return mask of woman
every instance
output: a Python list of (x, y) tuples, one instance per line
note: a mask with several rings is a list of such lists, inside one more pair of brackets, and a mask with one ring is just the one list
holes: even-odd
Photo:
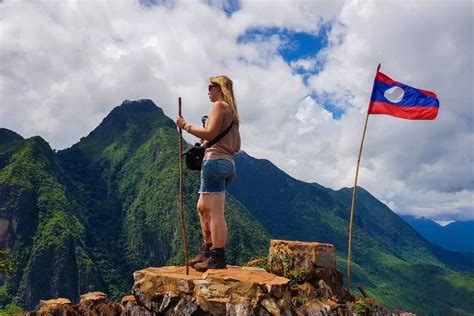
[[(204, 242), (201, 249), (201, 254), (189, 262), (197, 271), (205, 271), (209, 269), (222, 269), (226, 267), (225, 248), (227, 236), (227, 227), (224, 215), (225, 193), (228, 186), (234, 179), (236, 171), (233, 154), (240, 150), (239, 118), (233, 91), (233, 85), (231, 79), (224, 75), (209, 78), (210, 84), (208, 88), (208, 95), (212, 104), (212, 108), (204, 128), (194, 126), (186, 122), (184, 118), (177, 116), (176, 125), (189, 133), (204, 140), (203, 145), (206, 149), (201, 172), (201, 179), (200, 194), (197, 206)], [(207, 144), (232, 124), (231, 129), (221, 140), (207, 149)]]

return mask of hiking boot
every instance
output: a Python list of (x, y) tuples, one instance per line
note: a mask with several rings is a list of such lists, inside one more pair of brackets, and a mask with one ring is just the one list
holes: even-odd
[(210, 250), (212, 246), (212, 244), (202, 244), (201, 249), (201, 253), (192, 259), (188, 261), (188, 266), (194, 266), (195, 263), (201, 262), (209, 258), (210, 256)]
[(210, 253), (210, 257), (205, 260), (194, 265), (194, 269), (200, 272), (204, 272), (209, 269), (225, 269), (226, 267), (226, 262), (225, 249), (223, 248), (211, 248)]

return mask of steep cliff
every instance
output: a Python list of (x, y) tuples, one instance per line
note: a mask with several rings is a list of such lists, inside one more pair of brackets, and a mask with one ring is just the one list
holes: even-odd
[(0, 215), (3, 225), (0, 243), (3, 249), (9, 249), (14, 263), (14, 273), (6, 279), (9, 292), (20, 299), (25, 306), (33, 306), (39, 299), (51, 296), (64, 295), (74, 298), (80, 293), (92, 287), (103, 289), (103, 283), (91, 259), (90, 254), (85, 245), (86, 234), (81, 219), (81, 206), (74, 197), (75, 193), (70, 187), (70, 183), (59, 164), (58, 160), (47, 143), (39, 136), (16, 143), (9, 155), (8, 163), (0, 171)]

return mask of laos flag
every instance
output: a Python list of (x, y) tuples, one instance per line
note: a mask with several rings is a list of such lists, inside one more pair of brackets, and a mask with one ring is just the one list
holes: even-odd
[(368, 111), (369, 114), (384, 114), (406, 119), (419, 120), (433, 120), (438, 116), (439, 102), (437, 95), (433, 92), (414, 88), (393, 80), (378, 70), (375, 78), (374, 85)]

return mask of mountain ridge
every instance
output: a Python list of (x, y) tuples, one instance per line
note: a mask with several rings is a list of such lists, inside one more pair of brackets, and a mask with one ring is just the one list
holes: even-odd
[[(339, 250), (347, 250), (348, 224), (349, 213), (352, 196), (352, 188), (343, 188), (337, 191), (312, 183), (303, 182), (290, 177), (285, 178), (285, 173), (267, 160), (256, 159), (246, 154), (238, 153), (235, 160), (240, 171), (237, 176), (234, 184), (229, 191), (240, 200), (250, 209), (255, 211), (262, 221), (272, 227), (271, 233), (280, 235), (276, 237), (304, 240), (309, 237), (313, 240), (334, 243)], [(356, 201), (354, 224), (354, 233), (358, 230), (368, 230), (371, 234), (364, 237), (366, 238), (377, 234), (382, 241), (382, 234), (390, 236), (391, 244), (385, 244), (384, 248), (400, 255), (411, 244), (418, 244), (421, 239), (424, 252), (435, 252), (438, 256), (447, 251), (428, 242), (391, 210), (362, 187), (358, 187), (358, 193)], [(282, 221), (278, 224), (271, 222), (269, 210), (283, 216), (288, 216), (285, 211), (292, 214), (298, 214), (298, 205), (292, 205), (293, 201), (304, 197), (314, 202), (319, 207), (332, 209), (331, 216), (335, 216), (339, 223), (344, 225), (343, 239), (332, 236), (329, 232), (334, 230), (334, 223), (327, 222), (325, 229), (326, 233), (313, 228), (304, 230), (306, 219), (295, 225), (299, 228), (296, 233), (285, 234), (291, 217), (276, 218)], [(467, 258), (470, 262), (464, 266), (447, 261), (451, 268), (474, 271), (474, 263)], [(254, 177), (261, 179), (269, 179), (255, 185), (251, 185)], [(408, 252), (405, 256), (415, 261), (419, 259), (419, 255), (413, 256)], [(444, 257), (459, 256), (457, 253), (449, 252)], [(383, 221), (377, 218), (384, 214)], [(240, 192), (241, 188), (246, 188), (245, 192)], [(321, 216), (325, 214), (319, 214), (319, 219), (324, 220)], [(460, 264), (464, 257), (458, 259)], [(392, 228), (393, 221), (397, 224)], [(377, 230), (371, 230), (374, 226)], [(399, 229), (403, 229), (401, 235)], [(288, 212), (289, 208), (293, 212)], [(383, 213), (379, 211), (383, 209)]]
[(4, 128), (0, 128), (0, 154), (3, 150), (1, 149), (9, 147), (13, 144), (11, 143), (17, 142), (23, 140), (23, 137), (15, 132), (11, 130)]
[(422, 217), (417, 217), (408, 215), (404, 215), (400, 217), (404, 220), (424, 237), (431, 242), (441, 247), (451, 251), (460, 252), (470, 252), (474, 254), (474, 220), (468, 221), (459, 221), (450, 223), (446, 226), (442, 226), (432, 220)]

